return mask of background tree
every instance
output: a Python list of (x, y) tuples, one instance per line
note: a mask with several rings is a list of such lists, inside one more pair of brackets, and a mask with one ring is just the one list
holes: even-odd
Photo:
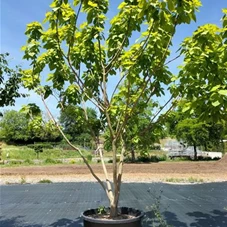
[(209, 24), (200, 27), (194, 32), (192, 36), (185, 39), (181, 47), (181, 52), (184, 56), (184, 64), (181, 68), (178, 77), (180, 84), (180, 91), (182, 96), (186, 98), (187, 102), (184, 108), (184, 112), (191, 112), (193, 111), (204, 120), (211, 122), (216, 122), (222, 119), (227, 120), (227, 51), (227, 31), (226, 33), (227, 25), (227, 9), (223, 9), (222, 27), (218, 27), (217, 25)]
[(88, 119), (86, 119), (83, 108), (82, 108), (78, 106), (68, 105), (60, 112), (60, 116), (59, 120), (61, 125), (63, 128), (64, 133), (70, 136), (72, 141), (74, 141), (83, 134), (87, 134), (90, 135), (90, 139), (92, 139), (92, 132), (94, 132), (96, 138), (97, 137), (98, 137), (101, 126), (99, 119), (97, 117), (96, 111), (92, 108), (87, 108), (87, 115)]
[[(158, 108), (158, 104), (155, 102), (151, 103), (153, 102), (150, 101), (145, 111), (141, 113), (142, 112), (136, 112), (128, 121), (126, 126), (125, 127), (125, 139), (126, 151), (131, 153), (131, 161), (135, 163), (136, 156), (136, 152), (140, 151), (138, 152), (144, 153), (154, 145), (154, 143), (159, 143), (159, 139), (163, 136), (164, 130), (162, 126), (162, 124), (155, 124), (152, 128), (151, 126), (152, 118), (154, 118), (154, 113), (156, 108)], [(110, 136), (107, 131), (105, 134), (105, 147), (107, 150), (111, 149), (110, 138), (109, 139)], [(139, 100), (138, 106), (142, 106), (145, 104), (143, 100)], [(121, 106), (120, 102), (118, 105)]]
[(42, 115), (38, 116), (36, 116), (31, 120), (29, 120), (28, 126), (28, 130), (30, 138), (31, 141), (38, 142), (58, 142), (62, 140), (62, 138), (59, 132), (55, 130), (55, 126), (52, 121), (44, 121), (42, 117)]
[(15, 70), (9, 67), (7, 57), (10, 55), (7, 53), (3, 54), (0, 54), (0, 107), (2, 107), (10, 105), (14, 105), (15, 101), (15, 98), (24, 97), (26, 97), (26, 95), (19, 92), (19, 89), (22, 84), (21, 81), (21, 75), (20, 70), (21, 70), (19, 66), (18, 67), (17, 65)]
[(55, 127), (52, 121), (48, 119), (46, 120), (43, 119), (42, 113), (39, 107), (34, 103), (31, 103), (27, 105), (23, 105), (20, 111), (21, 113), (25, 114), (28, 120), (28, 132), (30, 137), (30, 141), (33, 142), (40, 142), (44, 141), (49, 142), (54, 142), (62, 140), (62, 138), (59, 132), (53, 129), (55, 128)]
[(19, 143), (23, 143), (29, 140), (30, 138), (28, 131), (28, 119), (27, 119), (25, 114), (18, 112), (14, 110), (7, 110), (9, 111), (5, 111), (2, 118), (1, 117), (0, 126), (0, 134), (2, 139), (7, 142)]
[(13, 110), (8, 110), (3, 113), (3, 116), (0, 121), (0, 138), (8, 143), (27, 144), (37, 142), (53, 142), (60, 141), (62, 138), (59, 132), (55, 130), (54, 131), (55, 127), (52, 121), (44, 121), (41, 114), (32, 118), (32, 119), (27, 117), (26, 113), (20, 112)]
[(201, 122), (198, 122), (198, 119), (184, 119), (177, 124), (176, 129), (176, 136), (178, 140), (182, 140), (185, 143), (190, 146), (193, 146), (194, 150), (194, 160), (197, 160), (197, 146), (205, 144), (209, 138), (209, 133), (207, 129), (206, 124)]
[[(197, 135), (200, 134), (198, 139), (196, 143), (202, 145), (205, 151), (223, 151), (223, 145), (222, 141), (224, 137), (225, 131), (224, 133), (225, 127), (225, 120), (217, 121), (210, 121), (202, 119), (194, 112), (190, 114), (189, 112), (184, 112), (184, 107), (187, 103), (187, 100), (181, 100), (175, 109), (171, 111), (165, 123), (167, 127), (168, 134), (172, 137), (178, 137), (176, 138), (181, 139), (186, 136), (181, 134), (183, 129), (185, 134), (188, 133), (191, 138), (194, 129), (192, 129), (195, 122), (197, 133)], [(200, 138), (200, 136), (204, 137), (206, 131), (205, 139)], [(187, 144), (193, 145), (193, 143), (191, 142)], [(196, 139), (187, 139), (191, 141)], [(187, 121), (189, 124), (187, 127)]]
[(206, 152), (207, 151), (211, 151), (224, 152), (224, 145), (223, 141), (225, 136), (225, 132), (226, 124), (223, 120), (219, 122), (215, 124), (216, 123), (212, 123), (208, 124), (208, 127), (209, 137), (208, 141), (204, 144)]

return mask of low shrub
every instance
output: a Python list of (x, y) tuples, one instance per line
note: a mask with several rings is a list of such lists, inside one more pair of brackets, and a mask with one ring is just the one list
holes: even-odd
[(52, 143), (36, 143), (32, 145), (35, 147), (42, 147), (44, 149), (53, 149), (53, 147), (54, 147)]
[(159, 162), (159, 157), (155, 156), (151, 156), (150, 158), (150, 162)]
[(70, 159), (69, 164), (75, 164), (77, 162), (75, 160), (71, 160)]
[(49, 158), (48, 158), (43, 162), (46, 164), (59, 164), (64, 163), (60, 160), (57, 160)]
[(186, 157), (173, 157), (175, 158), (171, 157), (170, 158), (171, 160), (176, 161), (188, 161), (193, 159), (189, 156)]
[(13, 160), (9, 161), (9, 164), (15, 165), (19, 165), (22, 164), (22, 161), (18, 160)]
[(51, 180), (47, 179), (43, 179), (38, 182), (39, 183), (53, 183)]
[(188, 180), (188, 182), (193, 183), (203, 183), (203, 179), (193, 178), (195, 177), (189, 177)]
[(127, 156), (124, 160), (125, 163), (132, 163), (133, 162), (131, 157), (129, 157)]
[(168, 159), (168, 158), (166, 154), (162, 154), (164, 155), (158, 156), (158, 160), (161, 161), (167, 161)]
[(208, 161), (213, 160), (211, 159), (213, 158), (209, 157), (198, 156), (197, 160), (206, 161)]
[(88, 161), (89, 162), (93, 161), (92, 160), (92, 155), (90, 154), (86, 156), (86, 158)]
[(56, 164), (56, 160), (49, 158), (48, 158), (43, 162), (46, 164)]
[(35, 163), (30, 159), (25, 159), (23, 163), (31, 165)]
[(150, 157), (148, 156), (138, 156), (137, 160), (138, 162), (142, 162), (146, 163), (150, 162)]
[(27, 183), (26, 180), (25, 176), (21, 176), (20, 184), (26, 184)]

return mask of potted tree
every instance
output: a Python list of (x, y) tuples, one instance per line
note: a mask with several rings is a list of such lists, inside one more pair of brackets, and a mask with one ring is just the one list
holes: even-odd
[[(177, 89), (173, 86), (174, 76), (169, 70), (168, 65), (180, 55), (169, 58), (173, 39), (177, 26), (183, 23), (189, 24), (191, 20), (195, 20), (195, 13), (200, 5), (200, 1), (176, 0), (124, 0), (116, 7), (116, 1), (101, 0), (53, 0), (50, 11), (45, 14), (44, 26), (38, 22), (33, 22), (27, 25), (26, 34), (28, 38), (27, 43), (23, 48), (24, 58), (31, 62), (31, 69), (23, 70), (23, 81), (26, 88), (35, 90), (41, 97), (49, 115), (64, 138), (81, 156), (94, 178), (98, 181), (105, 192), (109, 201), (108, 216), (104, 215), (100, 221), (98, 213), (103, 214), (103, 211), (97, 210), (85, 211), (83, 215), (85, 222), (85, 226), (112, 226), (118, 224), (122, 226), (140, 226), (140, 220), (143, 214), (139, 211), (129, 208), (118, 208), (122, 178), (124, 157), (126, 147), (125, 136), (127, 123), (137, 114), (145, 112), (151, 100), (161, 100), (165, 93), (169, 93), (169, 100), (154, 108), (154, 113), (148, 126), (150, 132), (154, 124), (161, 121), (168, 113), (174, 105), (174, 101), (178, 96)], [(81, 150), (69, 141), (58, 124), (46, 102), (47, 98), (52, 95), (58, 98), (58, 107), (62, 108), (69, 104), (83, 106), (85, 118), (89, 121), (86, 109), (86, 104), (93, 105), (99, 112), (104, 128), (108, 129), (111, 148), (113, 154), (112, 177), (109, 176), (101, 150), (99, 153), (105, 177), (104, 181), (97, 176)], [(47, 84), (43, 82), (44, 71), (48, 65), (50, 72), (46, 77)], [(119, 151), (121, 160), (116, 159)]]

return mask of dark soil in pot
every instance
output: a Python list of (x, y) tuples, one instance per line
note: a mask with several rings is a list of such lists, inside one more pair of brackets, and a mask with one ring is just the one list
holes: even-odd
[(105, 208), (105, 211), (100, 214), (100, 210), (98, 209), (93, 209), (85, 211), (82, 215), (82, 216), (84, 220), (84, 227), (141, 227), (141, 221), (143, 217), (144, 213), (139, 210), (133, 209), (134, 208), (121, 207), (118, 211), (119, 215), (115, 218), (114, 219), (110, 219), (108, 214), (109, 212), (109, 208)]

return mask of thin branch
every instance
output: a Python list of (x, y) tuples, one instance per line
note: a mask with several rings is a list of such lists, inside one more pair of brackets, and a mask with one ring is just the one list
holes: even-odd
[(89, 164), (87, 160), (84, 156), (80, 149), (72, 144), (68, 139), (55, 119), (52, 114), (47, 105), (43, 96), (42, 94), (41, 97), (43, 104), (44, 102), (45, 109), (46, 109), (49, 116), (54, 123), (57, 128), (63, 137), (66, 141), (74, 150), (78, 151), (78, 152), (85, 163), (90, 171), (90, 172), (94, 178), (98, 181), (106, 193), (108, 194), (107, 188), (106, 188), (104, 184), (99, 177), (95, 174), (93, 170)]
[[(128, 80), (128, 88), (127, 86), (128, 90), (128, 94), (129, 94), (127, 98), (125, 110), (125, 115), (122, 125), (122, 129), (125, 125), (124, 122), (126, 122), (128, 118), (129, 114), (128, 116), (127, 112), (129, 105), (130, 93), (129, 95), (130, 91), (130, 86), (131, 84)], [(120, 126), (121, 118), (121, 117), (123, 114), (123, 112), (119, 119), (117, 124), (116, 131), (117, 133)]]
[(108, 192), (108, 196), (112, 201), (113, 199), (113, 193), (111, 184), (109, 178), (108, 173), (104, 160), (103, 156), (102, 151), (99, 146), (98, 144), (98, 146), (99, 154), (100, 156), (103, 169), (105, 175), (107, 188)]
[[(83, 0), (81, 0), (78, 10), (76, 15), (74, 28), (73, 29), (73, 36), (75, 32), (76, 31), (77, 21), (79, 17), (79, 15), (82, 5)], [(73, 46), (75, 39), (74, 37), (73, 37), (68, 49), (68, 54), (67, 55), (69, 59), (71, 48), (71, 46)]]
[(181, 55), (181, 54), (172, 59), (166, 62), (164, 65), (167, 65), (172, 62), (179, 58)]
[(156, 112), (156, 113), (151, 120), (152, 123), (153, 121), (162, 111), (171, 101), (173, 98), (173, 96), (171, 96), (167, 102), (166, 101), (165, 105), (162, 106), (159, 111)]
[(118, 50), (113, 57), (107, 66), (105, 67), (106, 75), (110, 72), (114, 63), (114, 62), (118, 57), (123, 49), (126, 38), (126, 35), (125, 35), (121, 44)]
[(150, 26), (149, 30), (148, 35), (145, 40), (142, 46), (130, 59), (130, 60), (134, 60), (133, 59), (139, 52), (139, 55), (138, 55), (136, 60), (138, 60), (138, 59), (143, 53), (147, 45), (152, 32), (154, 27), (154, 23), (153, 21), (152, 26)]
[(126, 39), (127, 36), (126, 36), (128, 32), (131, 19), (131, 16), (128, 21), (126, 31), (122, 42), (119, 48), (113, 57), (110, 61), (108, 65), (105, 68), (106, 75), (110, 72), (114, 64), (114, 63), (121, 53), (123, 49)]
[(127, 73), (120, 78), (122, 79), (120, 79), (115, 87), (113, 92), (111, 96), (110, 102), (112, 102), (114, 94), (116, 93), (116, 91), (123, 80), (127, 75), (129, 73)]
[(64, 53), (61, 47), (60, 43), (58, 26), (58, 22), (59, 10), (58, 13), (56, 21), (56, 30), (57, 42), (58, 48), (63, 58), (67, 59), (67, 57)]
[[(64, 110), (64, 107), (61, 101), (61, 99), (60, 101), (54, 93), (52, 93), (52, 95), (56, 100), (59, 104), (60, 103), (61, 108), (59, 109)], [(59, 96), (58, 93), (57, 95)]]
[[(112, 140), (112, 144), (113, 160), (113, 182), (115, 187), (114, 190), (116, 193), (117, 179), (117, 156), (116, 158), (117, 152), (117, 147), (116, 145), (117, 141), (114, 137)], [(116, 199), (116, 195), (115, 198), (113, 199)]]
[[(141, 132), (140, 134), (143, 135), (145, 133), (151, 128), (152, 124), (156, 124), (161, 120), (161, 118), (157, 118), (159, 119), (154, 123), (153, 122), (154, 120), (162, 111), (170, 102), (173, 98), (172, 96), (165, 104), (153, 117), (150, 121), (150, 122), (146, 128), (142, 131)], [(172, 110), (175, 105), (175, 103), (172, 103), (172, 104), (169, 109), (165, 112), (163, 116), (166, 117), (171, 110)]]
[(119, 201), (120, 191), (122, 179), (123, 170), (124, 156), (125, 151), (126, 153), (126, 148), (124, 139), (121, 137), (122, 146), (120, 160), (118, 169), (117, 178), (117, 182), (115, 190), (115, 194), (114, 199), (115, 199), (115, 203)]
[(71, 63), (70, 59), (67, 59), (69, 65), (71, 69), (75, 75), (78, 80), (77, 84), (80, 88), (82, 92), (83, 91), (89, 100), (90, 101), (99, 109), (102, 111), (104, 111), (104, 107), (103, 107), (101, 102), (99, 102), (94, 96), (93, 99), (97, 102), (95, 102), (90, 98), (86, 92), (86, 90), (84, 90), (85, 88), (83, 81), (78, 77), (77, 73), (73, 67)]
[[(133, 59), (138, 52), (139, 54), (136, 59), (137, 61), (138, 59), (143, 53), (146, 47), (152, 31), (154, 27), (154, 23), (152, 23), (152, 25), (149, 30), (149, 33), (141, 48), (131, 57), (130, 56), (130, 60), (134, 60)], [(129, 71), (128, 69), (125, 75), (120, 78), (122, 79), (120, 79), (115, 87), (111, 97), (111, 101), (113, 97), (120, 84), (125, 77), (129, 74), (131, 67), (130, 67)]]
[[(105, 71), (105, 67), (102, 60), (102, 56), (101, 43), (99, 38), (98, 38), (99, 54), (100, 62), (102, 69), (102, 83), (100, 83), (101, 91), (102, 91), (104, 104), (106, 105), (106, 108), (108, 108), (109, 104), (108, 96), (107, 94), (106, 79), (106, 75), (107, 75)], [(103, 83), (103, 87), (102, 85)]]
[[(97, 107), (101, 110), (103, 111), (104, 110), (102, 106), (102, 103), (98, 101), (98, 100), (93, 97), (93, 98), (96, 102), (96, 103), (87, 95), (86, 91), (84, 91), (84, 86), (85, 87), (83, 82), (72, 65), (70, 58), (70, 57), (65, 55), (61, 48), (60, 43), (59, 35), (58, 30), (58, 18), (56, 21), (56, 29), (57, 41), (58, 47), (60, 52), (63, 57), (67, 62), (70, 68), (76, 77), (77, 81), (78, 80), (77, 84), (80, 88), (82, 92), (83, 90), (88, 99)], [(79, 71), (80, 73), (80, 68)]]
[[(144, 91), (145, 91), (146, 88), (148, 83), (155, 72), (160, 68), (163, 61), (164, 60), (168, 50), (170, 44), (174, 34), (174, 32), (173, 32), (170, 37), (165, 50), (161, 60), (159, 64), (155, 70), (154, 68), (152, 74), (149, 75), (147, 80), (142, 88), (143, 89), (139, 92), (138, 92), (139, 94), (136, 100), (133, 104), (133, 106), (131, 110), (131, 114), (132, 113), (134, 109), (137, 105), (139, 100), (142, 96)], [(121, 126), (118, 132), (117, 131), (117, 136), (119, 136), (122, 129), (127, 122), (127, 117), (126, 120)], [(174, 30), (175, 32), (176, 24), (177, 20), (176, 19), (174, 26)]]
[[(103, 171), (105, 175), (106, 180), (107, 192), (108, 194), (107, 195), (110, 200), (114, 199), (113, 198), (113, 196), (111, 184), (109, 179), (108, 172), (106, 166), (104, 162), (102, 151), (100, 148), (100, 147), (99, 143), (96, 152), (98, 149), (100, 157), (102, 163)], [(94, 131), (91, 126), (91, 124), (89, 124), (89, 120), (87, 112), (87, 108), (86, 107), (85, 102), (83, 102), (83, 108), (85, 116), (85, 118), (88, 124), (88, 126), (92, 134), (95, 141), (96, 141), (96, 136)]]

